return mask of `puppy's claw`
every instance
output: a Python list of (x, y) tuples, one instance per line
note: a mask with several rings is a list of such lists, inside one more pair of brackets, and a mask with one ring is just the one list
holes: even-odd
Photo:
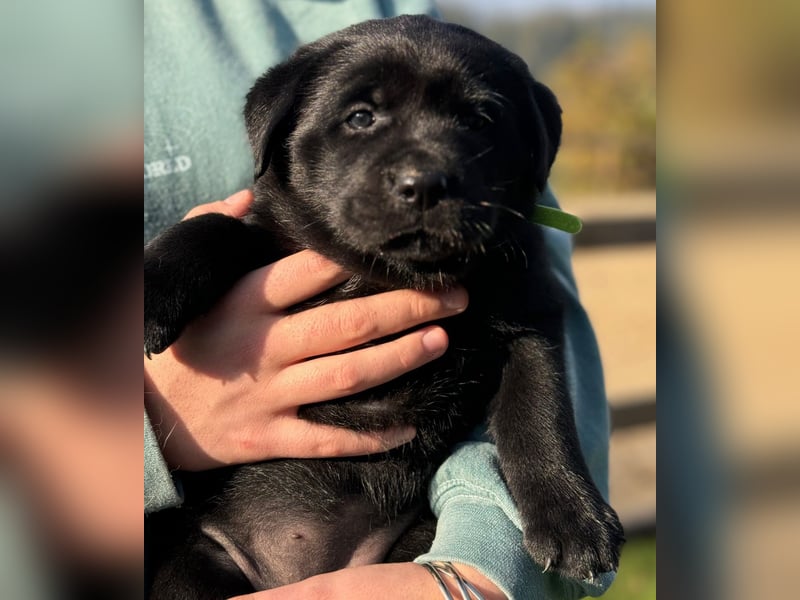
[[(531, 511), (538, 515), (549, 514), (551, 518), (544, 522), (531, 519), (525, 527), (524, 543), (528, 552), (536, 564), (544, 566), (543, 573), (553, 572), (563, 577), (579, 581), (596, 578), (598, 574), (615, 570), (619, 560), (619, 553), (624, 540), (624, 534), (614, 511), (601, 500), (598, 494), (596, 503), (589, 503), (578, 513), (537, 510)], [(567, 505), (569, 502), (559, 500), (547, 503), (549, 507)]]
[(166, 350), (178, 337), (182, 328), (175, 325), (171, 325), (167, 326), (158, 324), (152, 320), (146, 320), (144, 327), (144, 353), (149, 359), (154, 354), (159, 354)]

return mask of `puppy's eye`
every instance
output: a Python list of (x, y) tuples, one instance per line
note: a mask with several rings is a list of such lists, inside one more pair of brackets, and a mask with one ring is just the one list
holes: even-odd
[(460, 115), (458, 120), (460, 125), (468, 129), (478, 131), (493, 121), (484, 111), (476, 110)]
[(368, 128), (374, 124), (376, 119), (373, 113), (367, 110), (359, 110), (354, 112), (347, 117), (346, 122), (352, 129), (364, 129)]

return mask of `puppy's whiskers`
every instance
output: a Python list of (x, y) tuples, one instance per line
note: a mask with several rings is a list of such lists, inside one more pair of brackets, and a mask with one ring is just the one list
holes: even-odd
[(499, 107), (503, 107), (505, 105), (510, 103), (507, 98), (507, 97), (500, 93), (495, 91), (489, 91), (488, 94), (489, 97), (487, 101)]
[(518, 242), (514, 242), (514, 243), (511, 248), (518, 248), (522, 256), (524, 263), (524, 265), (526, 270), (529, 268), (529, 264), (527, 255), (525, 251), (522, 247)]
[(526, 270), (529, 264), (527, 254), (523, 246), (517, 237), (513, 235), (509, 235), (506, 239), (511, 246), (515, 250), (515, 254), (518, 250), (524, 262)]
[(487, 238), (492, 236), (494, 232), (491, 226), (487, 222), (483, 221), (476, 221), (476, 225), (479, 231)]
[(493, 208), (503, 210), (514, 216), (526, 221), (528, 220), (523, 214), (511, 208), (501, 204), (483, 201), (482, 201), (477, 204), (482, 207)]
[[(528, 270), (528, 261), (527, 254), (517, 240), (513, 238), (505, 238), (496, 248), (502, 252), (507, 262), (511, 263), (513, 258), (515, 261), (519, 256), (524, 263), (524, 268)], [(511, 252), (511, 257), (505, 250), (507, 247)]]
[(462, 165), (467, 165), (481, 158), (493, 150), (494, 150), (494, 146), (490, 146), (483, 150), (476, 155), (466, 160)]
[(378, 255), (374, 253), (373, 258), (373, 259), (368, 272), (368, 276), (369, 276), (371, 280), (373, 272), (375, 266), (378, 259)]
[(318, 224), (323, 222), (324, 220), (323, 218), (319, 218), (308, 222), (301, 228), (304, 230), (306, 230)]

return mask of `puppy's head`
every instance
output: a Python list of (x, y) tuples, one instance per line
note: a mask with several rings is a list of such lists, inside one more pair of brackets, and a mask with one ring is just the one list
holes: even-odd
[(256, 164), (256, 211), (280, 223), (284, 233), (299, 246), (315, 248), (355, 270), (398, 274), (406, 285), (427, 285), (426, 278), (459, 275), (466, 264), (502, 239), (511, 222), (526, 219), (545, 184), (562, 135), (560, 109), (552, 93), (531, 77), (523, 61), (497, 44), (465, 28), (416, 15), (361, 23), (300, 48), (289, 60), (265, 73), (249, 92), (244, 113)]

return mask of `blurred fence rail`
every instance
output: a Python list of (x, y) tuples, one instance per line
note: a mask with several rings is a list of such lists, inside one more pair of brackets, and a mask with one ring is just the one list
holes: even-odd
[(656, 525), (656, 387), (655, 363), (656, 205), (655, 191), (560, 196), (563, 208), (581, 217), (585, 227), (575, 238), (574, 267), (581, 298), (594, 326), (603, 359), (607, 390), (611, 411), (610, 480), (611, 502), (620, 515), (629, 537), (654, 533)]
[(629, 218), (619, 217), (609, 217), (607, 218), (596, 218), (584, 223), (583, 229), (575, 238), (575, 247), (585, 247), (611, 245), (617, 246), (632, 244), (656, 242), (656, 222), (654, 217)]

